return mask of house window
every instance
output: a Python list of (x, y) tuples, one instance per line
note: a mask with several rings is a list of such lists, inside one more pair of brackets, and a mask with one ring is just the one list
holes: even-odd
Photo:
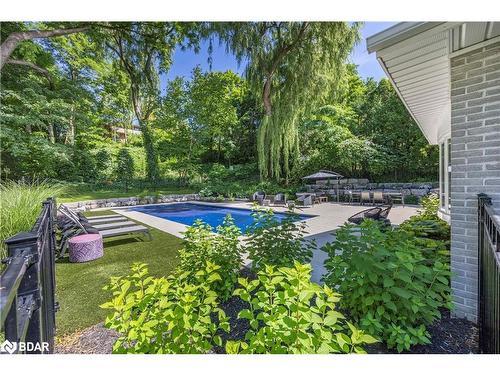
[(445, 143), (441, 143), (439, 148), (440, 152), (440, 161), (439, 165), (440, 171), (439, 176), (440, 174), (440, 205), (443, 209), (445, 206), (445, 191), (446, 193), (445, 184)]
[(448, 203), (448, 209), (452, 208), (451, 207), (451, 187), (450, 189), (451, 183), (451, 168), (452, 170), (451, 163), (451, 139), (450, 137), (447, 141), (447, 170), (447, 183), (445, 184), (446, 188), (446, 192)]
[(439, 165), (440, 199), (440, 206), (443, 211), (449, 211), (451, 207), (451, 165), (451, 139), (449, 138), (439, 144), (439, 151), (440, 161)]

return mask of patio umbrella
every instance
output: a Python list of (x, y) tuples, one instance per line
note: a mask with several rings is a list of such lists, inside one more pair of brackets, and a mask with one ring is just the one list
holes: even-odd
[(319, 170), (321, 171), (315, 173), (308, 176), (303, 177), (302, 179), (311, 180), (327, 180), (334, 179), (338, 180), (344, 177), (338, 173), (326, 170)]
[[(320, 170), (320, 171), (310, 175), (302, 178), (304, 180), (335, 180), (339, 181), (338, 180), (344, 177), (338, 173), (332, 171), (324, 170)], [(336, 184), (336, 189), (337, 201), (339, 201), (338, 186), (338, 184)]]

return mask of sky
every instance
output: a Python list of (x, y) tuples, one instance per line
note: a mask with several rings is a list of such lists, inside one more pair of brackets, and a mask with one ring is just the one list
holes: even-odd
[[(363, 79), (372, 77), (378, 80), (386, 76), (377, 61), (374, 53), (370, 54), (366, 51), (366, 38), (395, 24), (397, 22), (367, 22), (362, 26), (361, 33), (362, 39), (355, 47), (351, 55), (350, 60), (358, 66), (358, 72)], [(198, 65), (205, 71), (209, 71), (208, 56), (208, 41), (201, 45), (200, 51), (197, 55), (193, 50), (182, 50), (177, 48), (173, 56), (173, 63), (168, 73), (161, 76), (161, 87), (164, 89), (168, 80), (171, 80), (179, 76), (189, 78), (194, 67)], [(220, 46), (214, 43), (212, 55), (212, 71), (221, 71), (232, 70), (243, 75), (244, 66), (238, 66), (235, 58), (230, 53), (226, 53), (224, 45)]]

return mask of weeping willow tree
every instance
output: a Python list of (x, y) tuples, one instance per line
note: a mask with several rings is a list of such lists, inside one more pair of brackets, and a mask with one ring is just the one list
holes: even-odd
[(321, 104), (335, 91), (345, 63), (354, 45), (359, 39), (359, 23), (350, 24), (343, 22), (261, 22), (257, 23), (227, 23), (215, 25), (216, 33), (226, 45), (227, 49), (235, 55), (239, 63), (246, 63), (246, 76), (251, 88), (262, 97), (263, 117), (258, 134), (258, 142), (259, 168), (263, 179), (269, 178), (282, 179), (288, 182), (291, 167), (299, 155), (298, 122), (307, 112)]

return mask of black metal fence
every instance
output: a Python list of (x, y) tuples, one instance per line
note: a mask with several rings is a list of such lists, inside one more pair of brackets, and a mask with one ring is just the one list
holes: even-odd
[(495, 214), (491, 206), (491, 199), (485, 194), (478, 195), (478, 216), (479, 230), (478, 232), (479, 242), (479, 332), (480, 348), (483, 353), (500, 353), (500, 216)]
[(2, 290), (0, 297), (0, 316), (1, 328), (4, 333), (3, 353), (52, 353), (54, 344), (56, 303), (54, 295), (55, 289), (55, 229), (56, 201), (51, 198), (44, 202), (41, 213), (30, 232), (21, 232), (5, 241), (7, 246), (8, 256), (4, 261), (7, 265), (2, 274), (0, 283)]

